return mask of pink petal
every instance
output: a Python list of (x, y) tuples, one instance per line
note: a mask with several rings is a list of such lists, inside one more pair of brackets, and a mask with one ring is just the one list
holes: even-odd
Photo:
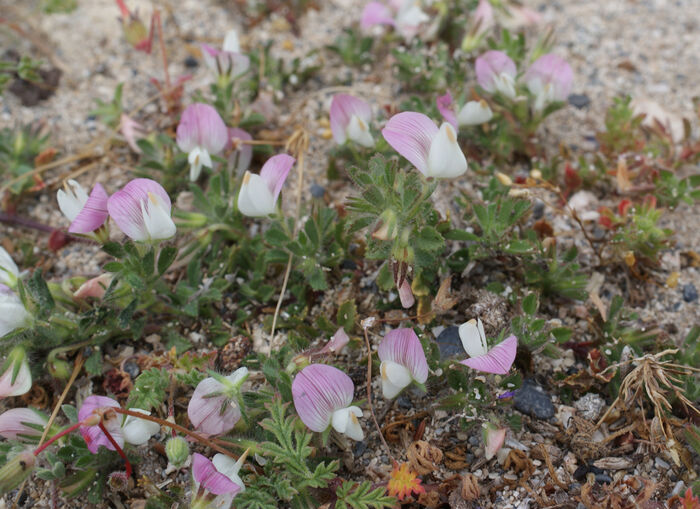
[(448, 90), (445, 95), (437, 97), (436, 101), (437, 107), (444, 120), (452, 124), (455, 129), (458, 130), (458, 124), (456, 115), (454, 109), (453, 99), (450, 92)]
[(266, 183), (276, 202), (288, 174), (295, 162), (294, 158), (287, 154), (278, 154), (268, 159), (260, 171), (260, 176)]
[(336, 332), (331, 339), (318, 353), (323, 354), (337, 353), (341, 351), (349, 341), (349, 337), (345, 331), (343, 327), (340, 327)]
[(494, 78), (503, 73), (511, 75), (514, 79), (517, 73), (515, 64), (506, 53), (495, 50), (490, 50), (485, 53), (476, 59), (475, 66), (478, 84), (486, 91), (491, 92), (495, 91)]
[(400, 300), (403, 308), (407, 309), (411, 307), (415, 304), (415, 298), (412, 291), (411, 286), (406, 278), (404, 280), (401, 286), (398, 290)]
[(30, 408), (15, 408), (6, 411), (0, 415), (0, 436), (10, 440), (38, 438), (42, 435), (42, 431), (39, 431), (25, 424), (31, 424), (45, 427), (48, 421), (48, 417), (37, 411)]
[(208, 458), (196, 452), (193, 457), (192, 469), (194, 480), (211, 493), (215, 495), (223, 495), (240, 492), (241, 488), (225, 475), (217, 471), (212, 462)]
[(410, 112), (403, 112), (393, 116), (387, 123), (386, 127), (382, 130), (382, 134), (387, 142), (401, 155), (414, 165), (424, 175), (428, 175), (428, 156), (433, 138), (438, 134), (439, 129), (431, 119), (422, 113)]
[(507, 374), (514, 361), (517, 350), (517, 338), (512, 335), (503, 341), (489, 350), (487, 354), (466, 359), (460, 362), (467, 366), (482, 372), (496, 374)]
[(380, 2), (373, 1), (368, 3), (363, 10), (360, 23), (361, 28), (364, 30), (376, 25), (394, 25), (393, 15), (389, 7)]
[(145, 227), (141, 204), (147, 203), (149, 191), (161, 198), (168, 212), (170, 212), (171, 202), (167, 193), (161, 185), (151, 179), (139, 178), (131, 181), (125, 185), (123, 189), (113, 194), (106, 203), (109, 214), (118, 226), (126, 235), (135, 240), (144, 240), (149, 237)]
[(486, 460), (493, 458), (503, 445), (505, 439), (507, 428), (497, 428), (489, 423), (484, 431), (485, 451), (484, 455)]
[(240, 409), (236, 404), (229, 401), (225, 395), (210, 396), (211, 394), (223, 391), (223, 385), (214, 378), (210, 377), (203, 380), (198, 384), (188, 405), (188, 416), (191, 422), (196, 429), (208, 435), (219, 435), (230, 431), (241, 417)]
[(84, 283), (73, 293), (73, 298), (82, 299), (90, 297), (100, 299), (103, 297), (112, 280), (113, 275), (109, 273), (105, 273), (90, 279)]
[(330, 425), (332, 413), (336, 410), (348, 407), (352, 402), (354, 391), (354, 385), (351, 379), (342, 371), (334, 367), (321, 364), (310, 364), (295, 376), (292, 386), (292, 392), (294, 405), (300, 418), (309, 429), (316, 432), (322, 432)]
[(420, 384), (425, 383), (428, 377), (429, 369), (423, 349), (419, 339), (413, 329), (409, 328), (399, 328), (391, 331), (387, 333), (381, 342), (378, 348), (378, 356), (382, 362), (387, 361), (394, 362), (403, 366), (409, 370), (413, 379)]
[(555, 98), (560, 101), (566, 100), (572, 89), (574, 76), (572, 69), (566, 60), (556, 54), (550, 53), (538, 58), (531, 66), (526, 73), (523, 79), (527, 84), (532, 80), (539, 79), (542, 84), (550, 83), (554, 88)]
[(365, 101), (351, 95), (345, 94), (337, 94), (333, 96), (330, 108), (330, 125), (335, 141), (339, 144), (345, 143), (347, 137), (346, 132), (352, 116), (355, 115), (366, 124), (370, 124), (372, 114), (370, 105)]
[(132, 150), (137, 153), (142, 153), (136, 142), (143, 137), (144, 129), (142, 125), (129, 117), (126, 113), (122, 113), (120, 123), (120, 130), (125, 139)]
[[(79, 430), (85, 441), (89, 450), (94, 454), (98, 451), (100, 444), (111, 450), (116, 450), (105, 434), (100, 429), (97, 425), (92, 426), (80, 426)], [(78, 414), (79, 421), (83, 421), (92, 414), (96, 410), (103, 408), (114, 407), (120, 407), (118, 402), (108, 397), (93, 395), (86, 398), (80, 408)], [(118, 444), (123, 445), (123, 439), (120, 432), (120, 420), (118, 416), (105, 422), (105, 426)]]
[(182, 114), (177, 130), (177, 143), (181, 150), (188, 153), (196, 147), (204, 148), (212, 155), (216, 155), (222, 151), (228, 140), (228, 131), (223, 121), (215, 108), (207, 104), (196, 103), (187, 107)]
[[(235, 166), (238, 173), (243, 173), (250, 165), (253, 154), (253, 148), (251, 144), (238, 143), (233, 155), (237, 160), (235, 162)], [(226, 146), (224, 150), (230, 150), (234, 145), (233, 140), (251, 140), (253, 139), (251, 135), (242, 129), (238, 128), (228, 128), (228, 137)]]
[(97, 183), (93, 188), (86, 203), (71, 224), (68, 231), (71, 233), (83, 234), (87, 234), (94, 231), (104, 224), (108, 217), (107, 203), (109, 196), (101, 184)]
[(474, 12), (474, 23), (478, 28), (477, 33), (482, 34), (489, 30), (492, 26), (494, 22), (494, 11), (489, 0), (480, 0), (477, 8)]
[(202, 43), (200, 46), (205, 64), (212, 70), (217, 71), (216, 58), (221, 51), (207, 44)]

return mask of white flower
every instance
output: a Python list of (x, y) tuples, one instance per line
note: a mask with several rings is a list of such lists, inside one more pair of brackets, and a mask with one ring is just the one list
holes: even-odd
[(59, 208), (66, 218), (71, 222), (73, 222), (85, 205), (88, 200), (88, 195), (84, 188), (75, 180), (69, 179), (64, 185), (65, 190), (62, 189), (57, 192), (57, 197)]
[(457, 118), (460, 126), (480, 125), (490, 121), (493, 116), (493, 112), (484, 100), (478, 101), (470, 101), (465, 104), (460, 111)]
[(0, 247), (0, 283), (12, 287), (15, 285), (19, 276), (19, 269), (9, 254), (4, 248)]

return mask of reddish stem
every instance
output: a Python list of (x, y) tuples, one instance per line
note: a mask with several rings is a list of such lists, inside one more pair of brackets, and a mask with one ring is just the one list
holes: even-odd
[(105, 427), (102, 420), (97, 424), (101, 430), (106, 436), (109, 441), (114, 447), (116, 451), (120, 456), (124, 460), (126, 469), (126, 475), (128, 479), (131, 475), (132, 471), (132, 467), (127, 457), (122, 449)]
[(74, 431), (79, 428), (82, 424), (82, 422), (79, 422), (63, 430), (54, 436), (39, 447), (32, 453), (37, 456), (44, 450), (54, 442), (64, 436)]
[(160, 47), (164, 70), (164, 77), (167, 90), (171, 88), (171, 84), (168, 69), (168, 64), (166, 51), (165, 46), (161, 19), (160, 16), (160, 12), (156, 9), (153, 14), (153, 22), (157, 23), (158, 29), (159, 43)]

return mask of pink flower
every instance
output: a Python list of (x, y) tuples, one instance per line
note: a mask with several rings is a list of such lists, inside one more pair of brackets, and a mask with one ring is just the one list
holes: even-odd
[(338, 353), (346, 346), (349, 341), (349, 337), (345, 331), (343, 327), (340, 327), (336, 332), (331, 339), (318, 353), (321, 354), (329, 354)]
[(219, 435), (230, 431), (241, 417), (241, 411), (236, 400), (237, 393), (248, 375), (248, 369), (244, 367), (235, 371), (229, 376), (219, 378), (209, 377), (203, 380), (198, 384), (188, 405), (188, 416), (192, 424), (197, 430), (209, 435)]
[(437, 97), (436, 102), (437, 107), (444, 120), (448, 122), (456, 129), (458, 129), (457, 117), (454, 110), (455, 105), (452, 97), (450, 92), (448, 90), (445, 95)]
[(487, 373), (500, 374), (507, 374), (515, 358), (517, 350), (517, 339), (513, 334), (497, 345), (489, 349), (487, 344), (482, 322), (473, 319), (459, 326), (459, 335), (463, 346), (470, 358), (459, 362), (473, 369)]
[(277, 200), (289, 172), (295, 162), (294, 158), (286, 154), (280, 154), (270, 158), (263, 166), (259, 175), (246, 172), (238, 196), (238, 207), (241, 213), (250, 217), (263, 217), (275, 212)]
[(143, 178), (139, 178), (131, 181), (121, 190), (113, 194), (107, 202), (107, 208), (112, 219), (127, 236), (136, 241), (150, 241), (167, 239), (175, 235), (176, 227), (170, 216), (171, 208), (170, 198), (162, 186), (153, 180)]
[(411, 307), (415, 304), (415, 298), (412, 291), (411, 286), (407, 279), (405, 279), (401, 285), (398, 290), (400, 301), (403, 308), (407, 309)]
[(241, 490), (241, 486), (232, 481), (228, 476), (218, 471), (214, 463), (204, 456), (196, 452), (193, 456), (192, 471), (194, 480), (196, 484), (193, 491), (196, 495), (201, 488), (216, 496), (215, 500), (209, 501), (209, 505), (199, 505), (195, 500), (190, 507), (230, 507), (232, 500)]
[(374, 147), (374, 140), (369, 129), (369, 124), (372, 118), (371, 106), (365, 101), (347, 94), (337, 94), (333, 96), (330, 109), (330, 125), (335, 141), (339, 144), (344, 144), (348, 139), (364, 147)]
[(402, 112), (392, 117), (381, 132), (385, 139), (395, 150), (409, 161), (422, 173), (427, 177), (444, 178), (451, 178), (459, 176), (467, 171), (467, 161), (458, 143), (454, 127), (448, 123), (443, 123), (439, 129), (432, 120), (423, 114), (414, 112)]
[(421, 343), (412, 328), (402, 328), (390, 331), (385, 335), (378, 348), (378, 355), (381, 362), (380, 369), (383, 394), (385, 398), (389, 399), (393, 398), (414, 381), (420, 384), (424, 384), (428, 377), (429, 370)]
[(407, 40), (412, 39), (419, 31), (422, 25), (430, 19), (426, 13), (420, 7), (420, 3), (415, 0), (390, 0), (388, 5), (384, 3), (375, 1), (368, 3), (363, 10), (361, 21), (361, 29), (366, 30), (377, 25), (386, 25), (393, 26), (397, 32)]
[(176, 133), (177, 143), (181, 150), (188, 153), (188, 161), (190, 165), (190, 181), (196, 181), (200, 174), (202, 166), (213, 168), (211, 156), (219, 154), (224, 148), (229, 140), (227, 127), (216, 110), (208, 104), (196, 103), (187, 107), (181, 117)]
[(5, 361), (2, 367), (2, 375), (0, 375), (0, 398), (25, 394), (31, 389), (32, 383), (32, 378), (24, 348), (18, 346), (12, 349)]
[(38, 410), (31, 408), (13, 408), (0, 414), (0, 436), (10, 440), (32, 441), (36, 442), (41, 437), (48, 422), (48, 417)]
[(373, 1), (366, 4), (363, 10), (360, 25), (363, 30), (366, 30), (377, 25), (387, 25), (394, 26), (394, 20), (392, 11), (388, 6), (381, 2)]
[(484, 428), (483, 433), (483, 438), (485, 445), (485, 453), (484, 455), (486, 460), (493, 458), (503, 445), (507, 430), (506, 428), (498, 428), (491, 423), (487, 423)]
[(240, 142), (243, 141), (248, 141), (253, 139), (251, 135), (244, 130), (239, 128), (228, 128), (228, 133), (227, 142), (224, 151), (234, 149), (229, 158), (230, 162), (236, 170), (237, 174), (239, 175), (246, 171), (250, 165), (253, 154), (253, 149), (252, 145)]
[(73, 297), (79, 299), (84, 299), (90, 297), (100, 299), (103, 297), (113, 278), (112, 273), (105, 273), (90, 279), (85, 282), (73, 293)]
[(515, 88), (515, 79), (517, 72), (515, 64), (504, 52), (494, 50), (490, 50), (485, 53), (476, 59), (475, 66), (478, 84), (485, 90), (490, 93), (500, 92), (503, 96), (514, 99), (516, 95)]
[(484, 36), (494, 25), (494, 10), (489, 0), (479, 0), (478, 6), (474, 13), (473, 18), (471, 19), (469, 31), (463, 40), (461, 47), (463, 52), (470, 52), (477, 48), (480, 44)]
[[(120, 408), (119, 402), (107, 397), (92, 395), (85, 399), (78, 412), (78, 418), (81, 423), (95, 413), (103, 415), (103, 424), (116, 443), (123, 448), (125, 443), (136, 445), (145, 444), (151, 436), (160, 431), (160, 426), (156, 423), (129, 416), (123, 416), (114, 412), (104, 412), (110, 408)], [(111, 450), (116, 450), (107, 437), (97, 425), (81, 425), (79, 429), (91, 453), (96, 454), (101, 445)], [(150, 415), (150, 412), (132, 407), (132, 411)]]
[(456, 105), (453, 101), (449, 90), (444, 96), (440, 96), (436, 99), (437, 107), (445, 121), (449, 122), (455, 129), (462, 126), (466, 126), (479, 125), (488, 122), (493, 117), (493, 113), (488, 105), (484, 100), (467, 102), (461, 109), (458, 114), (455, 114)]
[(108, 218), (107, 204), (109, 196), (100, 183), (95, 184), (89, 196), (81, 185), (74, 180), (68, 180), (64, 185), (64, 189), (58, 190), (57, 195), (59, 208), (64, 215), (71, 223), (68, 232), (79, 234), (90, 234), (102, 226)]
[(202, 54), (206, 65), (215, 72), (219, 76), (234, 79), (242, 75), (249, 69), (250, 63), (249, 57), (241, 53), (240, 45), (237, 34), (235, 30), (231, 30), (226, 34), (221, 51), (206, 44), (201, 44)]
[(548, 104), (555, 101), (565, 101), (571, 92), (573, 84), (573, 72), (569, 64), (562, 58), (555, 54), (550, 53), (542, 56), (535, 61), (524, 75), (524, 80), (529, 90), (535, 97), (535, 103), (534, 107), (536, 111), (541, 111)]
[(364, 435), (358, 420), (362, 415), (362, 411), (356, 406), (351, 406), (354, 392), (354, 385), (351, 379), (342, 371), (334, 367), (321, 364), (311, 364), (296, 375), (292, 384), (292, 393), (295, 408), (300, 418), (309, 429), (315, 432), (324, 432), (330, 425), (339, 433), (344, 434), (354, 440), (362, 440)]

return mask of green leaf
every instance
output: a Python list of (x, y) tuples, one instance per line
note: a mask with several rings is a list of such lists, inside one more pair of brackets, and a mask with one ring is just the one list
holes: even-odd
[(530, 293), (523, 299), (522, 304), (523, 312), (530, 316), (534, 316), (538, 306), (537, 297), (537, 293)]
[(357, 312), (356, 304), (354, 300), (344, 301), (339, 307), (336, 318), (336, 320), (339, 326), (344, 328), (347, 334), (353, 331), (355, 325)]
[(173, 246), (167, 246), (161, 250), (158, 259), (158, 273), (161, 277), (165, 273), (175, 260), (177, 256), (178, 252), (177, 248)]
[(445, 233), (445, 239), (451, 240), (462, 241), (478, 241), (481, 239), (476, 234), (463, 230), (451, 230)]
[(85, 363), (85, 370), (90, 374), (96, 376), (102, 374), (102, 356), (101, 352), (96, 348), (88, 358)]
[(550, 331), (555, 338), (557, 342), (562, 343), (569, 341), (573, 334), (572, 330), (566, 327), (559, 327), (553, 329)]
[(54, 300), (42, 275), (41, 269), (37, 269), (26, 283), (27, 288), (29, 293), (37, 304), (39, 313), (40, 316), (45, 317), (49, 315), (55, 306)]
[(133, 315), (137, 308), (139, 300), (138, 297), (136, 297), (120, 312), (117, 318), (117, 324), (121, 329), (125, 329), (129, 328)]
[(134, 388), (130, 394), (127, 406), (129, 408), (137, 408), (145, 410), (150, 410), (158, 407), (167, 399), (167, 392), (170, 382), (170, 378), (166, 369), (151, 368), (139, 374), (134, 384)]

